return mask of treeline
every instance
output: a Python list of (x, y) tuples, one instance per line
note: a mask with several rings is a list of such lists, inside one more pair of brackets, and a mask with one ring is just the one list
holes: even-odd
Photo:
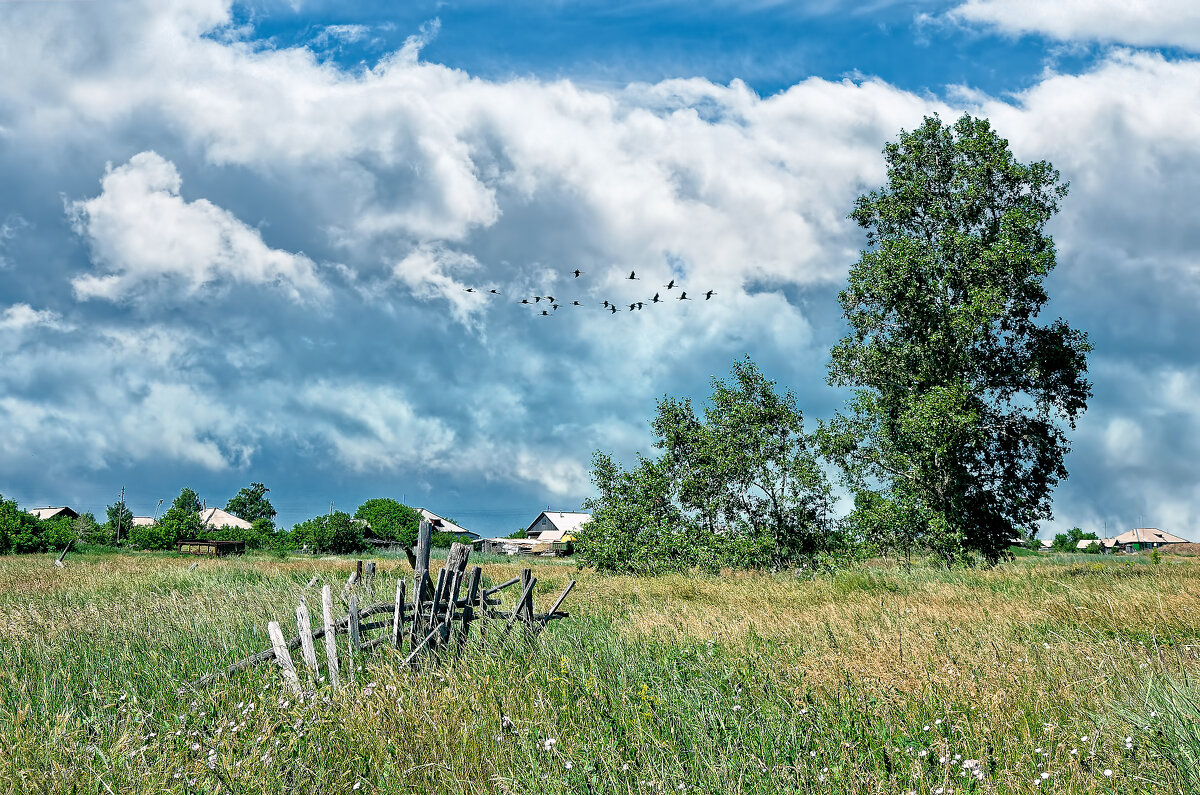
[[(181, 539), (242, 541), (251, 549), (348, 554), (369, 550), (368, 536), (409, 545), (414, 544), (421, 516), (416, 509), (389, 498), (369, 499), (357, 508), (353, 515), (338, 510), (300, 522), (289, 529), (276, 527), (276, 512), (266, 495), (269, 491), (262, 483), (251, 483), (227, 502), (224, 511), (250, 523), (250, 528), (207, 526), (202, 519), (203, 503), (195, 490), (184, 487), (166, 511), (152, 522), (134, 524), (132, 511), (120, 501), (107, 507), (105, 522), (99, 522), (93, 514), (42, 520), (18, 507), (16, 501), (0, 499), (0, 554), (41, 552), (60, 549), (73, 540), (100, 547), (123, 547), (146, 550), (172, 550)], [(432, 537), (433, 546), (444, 547), (465, 539), (458, 534), (435, 532)]]

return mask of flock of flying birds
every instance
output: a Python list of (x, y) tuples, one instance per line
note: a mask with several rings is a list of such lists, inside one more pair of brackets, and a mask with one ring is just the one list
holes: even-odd
[[(680, 301), (692, 299), (673, 278), (662, 287), (668, 293), (665, 297), (661, 291), (656, 291), (652, 297), (643, 301), (629, 303), (627, 310), (605, 299), (602, 303), (602, 308), (613, 314), (619, 311), (640, 311), (646, 305), (651, 305), (665, 302), (669, 298)], [(550, 309), (541, 309), (538, 316), (549, 317), (562, 306), (583, 307), (585, 304), (578, 300), (572, 300), (568, 303), (561, 303), (552, 295), (536, 296), (520, 298), (519, 304), (536, 306), (545, 301)], [(500, 292), (493, 288), (486, 291), (472, 287), (468, 287), (464, 290), (469, 293), (479, 293), (492, 296), (502, 296)], [(716, 295), (716, 291), (710, 289), (700, 294), (706, 302)], [(631, 271), (625, 281), (641, 281), (635, 271)], [(586, 272), (576, 269), (570, 272), (574, 279), (578, 279)], [(674, 295), (670, 292), (678, 288), (678, 294)]]

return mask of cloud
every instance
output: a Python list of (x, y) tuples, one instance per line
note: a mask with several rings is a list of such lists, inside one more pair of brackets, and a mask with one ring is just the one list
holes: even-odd
[(1081, 0), (968, 0), (948, 13), (949, 19), (992, 27), (1007, 34), (1039, 34), (1066, 41), (1094, 41), (1132, 45), (1142, 47), (1170, 46), (1194, 51), (1200, 49), (1200, 6), (1190, 0)]
[(126, 164), (106, 172), (99, 197), (73, 202), (69, 208), (76, 231), (88, 240), (94, 261), (105, 273), (80, 275), (71, 282), (79, 299), (121, 300), (157, 288), (183, 291), (186, 296), (225, 280), (275, 286), (293, 300), (323, 295), (325, 290), (318, 277), (315, 264), (307, 257), (267, 247), (259, 232), (203, 198), (189, 203), (180, 196), (182, 181), (175, 165), (153, 152), (141, 152)]
[(50, 310), (35, 310), (27, 304), (16, 304), (6, 308), (0, 316), (0, 331), (17, 332), (37, 327), (43, 327), (52, 329), (61, 328), (61, 316), (57, 313)]

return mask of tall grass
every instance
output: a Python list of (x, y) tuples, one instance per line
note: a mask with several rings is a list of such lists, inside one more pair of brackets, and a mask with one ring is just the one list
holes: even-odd
[[(239, 673), (199, 693), (179, 686), (267, 645), (266, 622), (287, 621), (312, 574), (340, 588), (353, 564), (350, 560), (250, 558), (199, 562), (167, 555), (88, 555), (58, 571), (44, 556), (0, 559), (0, 791), (45, 792), (386, 792), (554, 793), (606, 792), (807, 793), (982, 792), (1152, 793), (1194, 791), (1196, 780), (1195, 647), (1200, 621), (1200, 567), (1166, 558), (1160, 567), (1071, 555), (1055, 560), (1026, 558), (995, 570), (899, 570), (880, 564), (809, 581), (785, 575), (602, 577), (556, 562), (538, 563), (540, 610), (572, 576), (581, 582), (566, 606), (573, 614), (530, 642), (519, 636), (472, 642), (460, 653), (411, 671), (388, 649), (365, 656), (354, 686), (335, 691), (309, 680), (302, 698), (291, 697), (270, 665)], [(406, 562), (383, 561), (377, 588), (385, 599), (396, 576), (411, 577)], [(488, 582), (508, 580), (521, 566), (505, 560), (485, 564)]]

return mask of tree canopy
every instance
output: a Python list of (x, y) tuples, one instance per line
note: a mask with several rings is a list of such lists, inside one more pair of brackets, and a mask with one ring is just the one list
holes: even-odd
[(1020, 163), (986, 120), (964, 116), (950, 127), (935, 117), (885, 147), (888, 184), (858, 198), (852, 217), (867, 233), (867, 244), (838, 298), (850, 331), (833, 349), (828, 381), (854, 390), (847, 409), (822, 429), (823, 448), (841, 467), (852, 490), (876, 495), (856, 499), (858, 523), (885, 537), (889, 527), (949, 560), (979, 555), (991, 563), (1005, 557), (1012, 537), (1033, 534), (1038, 522), (1051, 516), (1050, 493), (1067, 472), (1063, 462), (1069, 446), (1063, 425), (1073, 428), (1091, 393), (1086, 374), (1087, 336), (1060, 319), (1042, 324), (1037, 319), (1048, 298), (1043, 282), (1056, 263), (1054, 243), (1043, 230), (1069, 188), (1047, 161)]
[(421, 516), (417, 510), (390, 498), (373, 498), (365, 501), (355, 511), (354, 518), (362, 519), (367, 522), (375, 536), (382, 539), (396, 541), (410, 545), (415, 545)]
[(592, 479), (600, 495), (584, 503), (594, 516), (577, 537), (576, 548), (582, 560), (603, 569), (647, 571), (696, 567), (715, 569), (721, 566), (776, 567), (810, 559), (828, 550), (834, 537), (827, 516), (831, 493), (791, 391), (781, 395), (749, 358), (734, 363), (729, 380), (712, 379), (713, 392), (700, 417), (689, 399), (661, 398), (651, 425), (661, 454), (656, 460), (640, 457), (634, 469), (622, 470), (606, 453), (593, 456)]
[(224, 510), (246, 521), (253, 523), (257, 520), (266, 520), (273, 528), (276, 511), (265, 496), (269, 490), (261, 483), (251, 483), (250, 486), (240, 489), (238, 493), (227, 502)]

